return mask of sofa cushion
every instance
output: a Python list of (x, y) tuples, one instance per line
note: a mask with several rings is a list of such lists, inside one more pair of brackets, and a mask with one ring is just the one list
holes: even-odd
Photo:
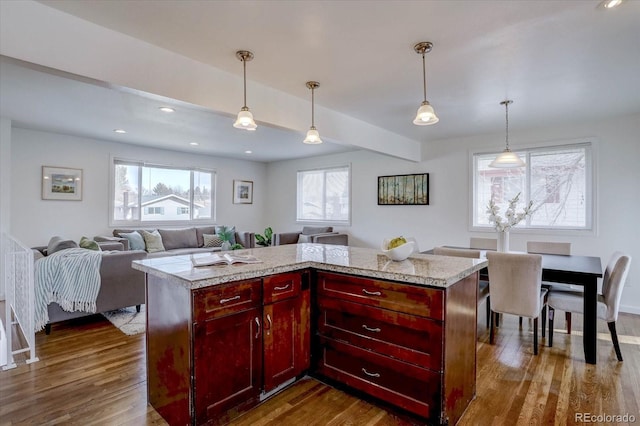
[(203, 234), (204, 243), (203, 247), (221, 247), (223, 243), (223, 241), (218, 235), (212, 234)]
[(333, 227), (329, 226), (330, 227), (316, 227), (304, 226), (302, 232), (303, 235), (310, 235), (324, 233), (328, 233), (333, 232)]
[(76, 248), (79, 246), (72, 240), (66, 240), (59, 236), (55, 236), (50, 239), (48, 244), (46, 252), (47, 256), (52, 254), (58, 251), (70, 248)]
[(80, 240), (79, 245), (79, 247), (91, 250), (97, 251), (101, 251), (101, 248), (97, 242), (88, 238), (83, 236)]
[(147, 231), (143, 230), (140, 231), (145, 242), (146, 250), (149, 253), (161, 252), (165, 251), (163, 243), (161, 234), (156, 230), (152, 232)]
[(204, 245), (204, 240), (203, 235), (206, 234), (215, 234), (215, 226), (204, 226), (202, 227), (195, 227), (196, 231), (197, 239), (198, 244), (197, 247), (203, 247)]
[(117, 235), (128, 240), (130, 250), (145, 250), (146, 246), (145, 241), (140, 233), (136, 231), (133, 231), (129, 233), (125, 232), (121, 232)]
[(162, 238), (162, 243), (165, 250), (169, 250), (183, 248), (193, 248), (198, 247), (198, 242), (195, 228), (185, 228), (181, 229), (157, 229)]
[(230, 237), (229, 241), (231, 245), (232, 245), (236, 244), (235, 231), (236, 233), (235, 226), (230, 227), (222, 225), (219, 226), (215, 226), (215, 233), (218, 234), (226, 230), (230, 233)]

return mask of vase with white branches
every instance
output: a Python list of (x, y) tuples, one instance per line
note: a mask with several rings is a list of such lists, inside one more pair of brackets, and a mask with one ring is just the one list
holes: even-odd
[(520, 199), (521, 193), (518, 193), (514, 198), (509, 201), (504, 217), (500, 216), (500, 207), (496, 205), (493, 199), (491, 199), (487, 208), (489, 222), (493, 225), (499, 236), (498, 243), (499, 241), (498, 250), (505, 252), (509, 251), (509, 231), (528, 216), (532, 214), (533, 201), (530, 201), (528, 205), (524, 207), (520, 213), (516, 212), (516, 207)]

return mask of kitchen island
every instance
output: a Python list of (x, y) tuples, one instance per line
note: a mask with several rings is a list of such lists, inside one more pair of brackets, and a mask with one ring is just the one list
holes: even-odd
[(262, 263), (193, 267), (191, 257), (209, 256), (205, 254), (149, 259), (134, 262), (133, 267), (147, 274), (147, 369), (149, 403), (171, 424), (223, 424), (259, 403), (263, 399), (306, 374), (354, 388), (432, 422), (443, 424), (455, 424), (475, 395), (477, 288), (479, 270), (486, 266), (486, 260), (457, 258), (417, 254), (402, 262), (392, 262), (377, 250), (333, 245), (299, 244), (240, 251), (258, 257)]

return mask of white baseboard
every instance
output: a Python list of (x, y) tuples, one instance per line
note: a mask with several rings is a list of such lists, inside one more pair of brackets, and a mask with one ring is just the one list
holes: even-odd
[(633, 314), (640, 315), (640, 307), (634, 306), (624, 305), (620, 305), (620, 309), (619, 310), (620, 312), (629, 313)]

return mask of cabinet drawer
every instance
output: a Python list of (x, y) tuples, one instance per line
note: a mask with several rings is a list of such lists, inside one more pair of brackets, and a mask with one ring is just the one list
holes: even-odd
[(300, 294), (301, 284), (301, 274), (298, 272), (294, 272), (290, 273), (286, 273), (265, 277), (263, 280), (263, 291), (264, 303), (267, 304), (296, 297)]
[(437, 371), (441, 371), (442, 349), (442, 325), (439, 321), (407, 314), (395, 312), (342, 300), (323, 297), (318, 297), (319, 310), (318, 323), (318, 332), (326, 337), (347, 342), (355, 346), (370, 350), (423, 367)]
[(240, 281), (222, 285), (218, 285), (193, 291), (194, 321), (197, 322), (213, 318), (217, 318), (256, 307), (261, 306), (262, 302), (262, 283), (260, 279)]
[(397, 284), (386, 281), (325, 272), (318, 272), (317, 293), (321, 295), (376, 306), (387, 309), (440, 320), (443, 320), (443, 290), (405, 284)]
[(424, 417), (428, 418), (439, 413), (440, 389), (441, 374), (409, 364), (350, 345), (321, 337), (323, 348), (318, 373), (334, 379)]

